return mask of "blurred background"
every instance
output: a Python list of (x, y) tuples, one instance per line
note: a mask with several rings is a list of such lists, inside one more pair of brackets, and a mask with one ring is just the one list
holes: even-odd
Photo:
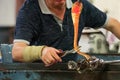
[[(109, 53), (107, 52), (114, 53), (120, 53), (119, 46), (120, 43), (118, 39), (111, 33), (110, 32), (103, 29), (96, 30), (92, 29), (86, 27), (83, 31), (83, 33), (81, 37), (81, 40), (79, 41), (79, 45), (82, 46), (81, 49), (81, 51), (85, 52), (98, 53)], [(24, 2), (26, 0), (0, 0), (0, 44), (6, 43), (8, 44), (12, 44), (14, 31), (15, 26), (16, 22), (16, 17), (19, 10), (21, 6)], [(120, 22), (120, 9), (119, 9), (120, 7), (119, 2), (120, 4), (120, 0), (89, 0), (90, 2), (104, 12), (108, 14), (108, 15), (113, 17), (119, 20)]]
[(16, 22), (16, 18), (18, 11), (25, 0), (8, 0), (10, 1), (6, 0), (0, 0), (0, 44), (6, 43), (10, 44), (11, 43), (12, 45), (13, 39), (14, 30)]

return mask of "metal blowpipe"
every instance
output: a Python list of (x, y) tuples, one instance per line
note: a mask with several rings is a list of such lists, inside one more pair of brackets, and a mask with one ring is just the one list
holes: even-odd
[(103, 64), (109, 64), (116, 63), (120, 63), (120, 60), (112, 60), (110, 61), (103, 61)]

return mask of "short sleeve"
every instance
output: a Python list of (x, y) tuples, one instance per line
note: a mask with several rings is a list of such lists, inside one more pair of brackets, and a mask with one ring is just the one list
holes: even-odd
[(104, 25), (106, 21), (107, 15), (103, 12), (101, 11), (93, 5), (86, 0), (83, 0), (83, 6), (84, 4), (83, 8), (84, 6), (83, 10), (85, 11), (85, 26), (94, 28), (98, 28)]
[(15, 34), (14, 35), (14, 40), (24, 40), (30, 42), (31, 42), (32, 38), (36, 35), (34, 35), (34, 31), (33, 30), (35, 29), (33, 29), (36, 24), (35, 21), (36, 20), (35, 17), (37, 16), (34, 15), (34, 11), (31, 3), (27, 1), (26, 1), (22, 7), (19, 11), (16, 22)]

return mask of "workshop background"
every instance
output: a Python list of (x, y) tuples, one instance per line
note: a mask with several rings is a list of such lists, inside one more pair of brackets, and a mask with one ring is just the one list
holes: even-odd
[[(81, 36), (81, 40), (79, 41), (79, 45), (82, 46), (81, 49), (81, 51), (89, 53), (91, 52), (92, 53), (120, 53), (120, 43), (118, 39), (111, 33), (110, 32), (103, 29), (96, 30), (92, 29), (88, 29), (87, 26), (83, 31), (83, 35)], [(23, 3), (24, 3), (25, 0), (0, 0), (0, 44), (12, 44), (14, 31), (16, 20), (16, 18), (18, 11)], [(112, 0), (89, 0), (89, 1), (100, 9), (105, 12), (110, 16), (114, 17), (120, 21), (120, 9), (119, 9), (120, 7), (119, 2), (120, 4), (120, 0), (114, 0), (116, 1)]]

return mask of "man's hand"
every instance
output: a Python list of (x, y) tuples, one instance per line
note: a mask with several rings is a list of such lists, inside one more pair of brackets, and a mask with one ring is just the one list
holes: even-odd
[(52, 47), (45, 47), (42, 52), (42, 57), (41, 58), (42, 60), (45, 64), (45, 66), (49, 66), (58, 62), (62, 62), (62, 60), (59, 55), (58, 57), (58, 54), (61, 54), (61, 51), (56, 49)]

